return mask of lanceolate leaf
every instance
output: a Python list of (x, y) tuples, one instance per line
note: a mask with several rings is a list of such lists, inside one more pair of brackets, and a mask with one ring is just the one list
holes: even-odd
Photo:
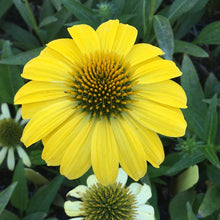
[(167, 18), (160, 15), (157, 15), (153, 17), (153, 25), (157, 40), (160, 47), (164, 52), (166, 54), (164, 55), (165, 59), (172, 60), (173, 53), (174, 49), (174, 40), (172, 28)]
[(13, 183), (0, 193), (0, 216), (1, 214), (8, 202), (13, 192), (14, 191), (17, 184), (17, 182), (15, 182)]
[(18, 183), (16, 189), (15, 189), (11, 198), (11, 202), (13, 205), (15, 207), (21, 211), (21, 212), (25, 210), (27, 206), (28, 202), (28, 193), (27, 182), (24, 171), (24, 166), (22, 160), (20, 159), (15, 169), (13, 177), (13, 182), (17, 182)]

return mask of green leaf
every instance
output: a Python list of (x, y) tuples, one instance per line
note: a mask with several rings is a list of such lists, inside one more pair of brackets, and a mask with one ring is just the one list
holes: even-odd
[(26, 177), (24, 171), (24, 166), (22, 160), (20, 159), (15, 169), (13, 176), (13, 182), (17, 182), (18, 183), (17, 186), (12, 195), (11, 200), (12, 205), (21, 211), (21, 212), (25, 210), (27, 206), (28, 202), (28, 191)]
[(208, 110), (206, 115), (205, 122), (205, 127), (204, 129), (205, 133), (205, 137), (206, 141), (210, 146), (210, 144), (214, 144), (216, 134), (217, 126), (217, 95), (214, 95), (210, 102)]
[(0, 19), (12, 5), (12, 0), (1, 0), (0, 3)]
[(207, 79), (206, 80), (204, 87), (204, 91), (205, 95), (207, 98), (211, 98), (217, 91), (215, 91), (215, 88), (217, 84), (218, 86), (219, 82), (216, 76), (214, 75), (216, 74), (210, 73)]
[[(22, 86), (24, 82), (22, 78), (20, 76), (21, 70), (22, 69), (16, 66), (1, 65), (0, 70), (0, 79), (1, 77), (0, 84), (0, 96), (4, 101), (5, 102), (13, 104), (13, 102), (14, 96), (18, 89)], [(2, 55), (2, 60), (7, 59), (7, 57), (12, 56), (12, 53), (9, 41), (5, 41), (3, 46)]]
[(9, 211), (5, 209), (0, 215), (0, 220), (20, 220), (20, 218), (12, 212)]
[(174, 49), (174, 40), (172, 28), (170, 24), (168, 19), (160, 15), (155, 15), (153, 18), (153, 23), (154, 31), (156, 35), (157, 40), (160, 47), (163, 51), (165, 53), (164, 57), (166, 58), (164, 59), (172, 60), (173, 53)]
[(25, 5), (21, 0), (13, 0), (13, 2), (15, 6), (19, 12), (19, 13), (26, 23), (27, 25), (33, 28), (34, 28), (34, 26), (32, 22), (32, 18), (31, 18)]
[(195, 191), (185, 191), (176, 195), (171, 201), (169, 207), (170, 219), (172, 220), (176, 220), (178, 215), (178, 220), (187, 220), (187, 209), (186, 205), (188, 201), (190, 203), (192, 204), (194, 200), (196, 195)]
[(17, 184), (17, 182), (15, 182), (13, 183), (0, 193), (0, 214), (2, 213), (8, 202), (11, 197), (12, 194), (15, 189), (15, 188)]
[(219, 172), (220, 174), (220, 169), (213, 165), (208, 165), (206, 168), (207, 176), (209, 179), (210, 180), (216, 185), (219, 187), (220, 187), (220, 177)]
[(217, 210), (220, 209), (220, 188), (216, 186), (211, 186), (207, 191), (201, 204), (199, 208), (198, 213), (201, 217), (206, 217), (212, 214)]
[(22, 66), (24, 65), (30, 60), (35, 57), (39, 55), (41, 51), (44, 47), (39, 47), (41, 48), (35, 48), (35, 49), (24, 52), (22, 52), (18, 54), (10, 56), (7, 57), (0, 60), (0, 64), (18, 65), (22, 65)]
[(30, 200), (30, 201), (26, 210), (27, 214), (29, 214), (37, 212), (44, 212), (48, 213), (50, 207), (58, 191), (60, 186), (62, 183), (64, 179), (64, 177), (62, 176), (58, 176), (52, 180), (48, 185), (44, 186), (38, 190)]
[(44, 216), (45, 218), (47, 214), (44, 212), (38, 212), (31, 214), (22, 219), (23, 220), (43, 220), (44, 218)]
[(217, 21), (210, 24), (203, 28), (196, 40), (195, 39), (194, 43), (199, 44), (220, 44), (220, 21)]
[(197, 220), (197, 218), (192, 209), (192, 207), (190, 203), (188, 201), (186, 204), (187, 210), (187, 214), (188, 220)]
[(61, 1), (68, 10), (79, 20), (85, 21), (86, 22), (92, 25), (94, 25), (98, 24), (97, 14), (89, 8), (79, 2), (80, 1), (74, 0), (61, 0)]
[(177, 179), (175, 185), (175, 192), (177, 193), (182, 192), (187, 190), (193, 186), (198, 182), (199, 178), (199, 173), (198, 166), (196, 165), (190, 167), (179, 175), (178, 174)]
[[(181, 84), (186, 93), (187, 97), (187, 101), (188, 109), (184, 110), (184, 114), (186, 111), (189, 114), (185, 114), (186, 119), (189, 123), (191, 118), (187, 118), (187, 116), (192, 115), (190, 114), (196, 115), (199, 120), (198, 120), (200, 123), (198, 128), (193, 131), (201, 138), (204, 139), (204, 134), (202, 133), (201, 135), (201, 131), (200, 127), (204, 127), (204, 121), (207, 110), (207, 108), (206, 104), (202, 101), (205, 97), (196, 71), (190, 58), (186, 55), (185, 54), (183, 59), (182, 66), (182, 70), (183, 74), (181, 77)], [(191, 128), (194, 129), (194, 127)]]
[(200, 0), (175, 0), (170, 7), (169, 11), (168, 18), (171, 22), (173, 22), (182, 15), (187, 12), (195, 6), (195, 4)]
[(53, 5), (56, 9), (57, 11), (61, 10), (62, 6), (62, 4), (60, 0), (51, 0), (51, 1)]
[(34, 170), (29, 168), (25, 168), (25, 174), (26, 178), (37, 186), (41, 186), (49, 183), (49, 181), (43, 176), (38, 172)]
[(54, 16), (49, 16), (45, 18), (40, 22), (39, 27), (42, 27), (47, 26), (47, 25), (57, 21), (58, 19)]
[[(24, 44), (22, 45), (27, 45), (26, 47), (27, 49), (31, 49), (37, 47), (39, 47), (39, 42), (35, 36), (31, 33), (22, 28), (15, 24), (7, 22), (4, 22), (1, 28), (8, 34), (16, 41), (21, 42)], [(25, 47), (21, 48), (24, 49), (24, 48)]]
[(201, 48), (191, 43), (178, 40), (175, 40), (174, 42), (175, 46), (174, 49), (174, 53), (184, 53), (197, 57), (207, 57), (209, 56), (208, 53)]
[(214, 146), (212, 145), (206, 145), (205, 147), (201, 149), (207, 159), (215, 166), (219, 168), (220, 168), (220, 163), (217, 155), (214, 149)]

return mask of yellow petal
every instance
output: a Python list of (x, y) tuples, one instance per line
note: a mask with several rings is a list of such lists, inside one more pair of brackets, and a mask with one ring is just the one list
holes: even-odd
[(125, 56), (126, 56), (129, 51), (130, 51), (134, 44), (137, 36), (137, 29), (132, 26), (125, 24), (121, 24), (121, 22), (118, 26), (117, 32), (115, 36), (114, 45), (113, 43), (112, 51), (113, 51), (120, 55)]
[(102, 120), (97, 121), (95, 127), (92, 139), (92, 149), (91, 153), (92, 161), (92, 166), (95, 174), (97, 178), (101, 184), (106, 185), (113, 184), (117, 178), (119, 162), (117, 145), (116, 144), (113, 132), (111, 127), (110, 122), (104, 119), (100, 119)]
[(169, 105), (173, 107), (182, 108), (186, 108), (186, 102), (187, 100), (186, 95), (184, 91), (181, 86), (173, 81), (169, 80), (165, 81), (163, 81), (158, 83), (148, 84), (142, 84), (142, 82), (140, 82), (140, 84), (135, 85), (134, 88), (138, 90), (138, 93), (136, 94), (138, 98), (146, 100), (150, 100), (167, 105)]
[(164, 60), (160, 59), (162, 60), (159, 60), (142, 65), (138, 68), (136, 70), (133, 76), (134, 78), (138, 80), (140, 84), (149, 84), (171, 79), (179, 76), (182, 74), (173, 61)]
[(119, 160), (120, 164), (125, 172), (132, 178), (136, 181), (137, 181), (142, 177), (145, 175), (147, 167), (146, 159), (146, 155), (143, 149), (143, 145), (135, 134), (134, 130), (136, 129), (133, 125), (133, 127), (129, 126), (125, 119), (121, 117), (122, 118), (118, 117), (119, 118), (111, 118), (111, 121), (112, 129), (114, 133), (116, 142), (118, 146)]
[(71, 80), (72, 76), (71, 77), (72, 70), (73, 72), (72, 66), (65, 63), (58, 59), (50, 57), (43, 57), (39, 56), (39, 57), (33, 59), (26, 64), (24, 68), (23, 72), (21, 76), (24, 78), (29, 79), (40, 81), (46, 81), (53, 82), (66, 81)]
[(84, 54), (91, 55), (89, 54), (96, 52), (94, 51), (100, 50), (99, 40), (96, 32), (93, 28), (88, 25), (81, 24), (83, 25), (75, 25), (72, 27), (68, 28), (68, 31), (75, 42), (77, 46), (81, 51)]
[[(60, 101), (57, 99), (52, 99), (54, 100), (50, 100), (37, 102), (25, 104), (22, 104), (21, 113), (23, 119), (29, 119), (33, 117), (36, 113), (40, 111), (44, 108), (50, 105), (56, 104), (56, 103)], [(63, 99), (62, 97), (61, 99)]]
[(147, 161), (149, 161), (153, 166), (158, 168), (161, 163), (163, 162), (164, 158), (164, 153), (163, 146), (160, 140), (160, 139), (156, 133), (144, 127), (137, 121), (132, 118), (132, 114), (128, 113), (126, 116), (127, 123), (131, 126), (135, 127), (135, 131), (134, 129), (135, 134), (142, 143), (143, 144), (143, 148), (146, 154)]
[(60, 126), (42, 139), (44, 147), (42, 155), (42, 157), (47, 163), (47, 165), (52, 166), (60, 165), (62, 160), (63, 156), (70, 145), (71, 145), (78, 134), (84, 126), (85, 123), (89, 123), (89, 119), (83, 114), (77, 111)]
[(71, 100), (68, 100), (64, 99), (52, 105), (50, 105), (44, 108), (40, 111), (35, 114), (25, 127), (23, 133), (21, 140), (26, 146), (27, 147), (34, 143), (38, 141), (51, 132), (55, 129), (62, 123), (72, 114), (74, 113), (73, 105)]
[(27, 83), (22, 87), (20, 89), (15, 96), (14, 100), (15, 104), (21, 104), (37, 102), (41, 101), (45, 101), (53, 99), (55, 99), (67, 96), (69, 95), (64, 91), (69, 91), (70, 87), (69, 87), (63, 83), (56, 83), (33, 81), (31, 81)]
[(144, 100), (142, 101), (138, 101), (134, 103), (132, 103), (132, 116), (138, 121), (145, 127), (156, 132), (166, 136), (175, 137), (179, 137), (184, 135), (185, 134), (186, 126), (186, 122), (180, 109), (156, 103), (151, 101)]
[(57, 39), (59, 40), (55, 40), (48, 43), (47, 46), (48, 47), (54, 50), (59, 53), (64, 57), (73, 63), (80, 62), (80, 57), (82, 56), (81, 52), (74, 41), (75, 40), (69, 39)]
[(100, 41), (100, 46), (102, 51), (111, 51), (114, 43), (117, 39), (115, 39), (118, 28), (119, 22), (118, 20), (110, 20), (106, 22), (105, 22), (98, 27), (96, 31)]
[(126, 57), (126, 61), (130, 62), (131, 66), (132, 67), (136, 65), (146, 61), (152, 58), (156, 57), (160, 55), (163, 55), (164, 53), (160, 48), (153, 46), (149, 44), (144, 43), (140, 43), (133, 46), (131, 50), (127, 55)]
[(94, 128), (94, 122), (92, 119), (91, 121), (84, 122), (86, 121), (80, 122), (83, 125), (82, 128), (75, 137), (73, 141), (67, 149), (65, 153), (61, 162), (60, 173), (70, 179), (75, 179), (80, 177), (88, 170), (91, 165), (91, 148), (92, 136)]

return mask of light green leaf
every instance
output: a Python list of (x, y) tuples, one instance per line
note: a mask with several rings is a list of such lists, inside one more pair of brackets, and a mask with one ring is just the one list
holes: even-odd
[(216, 211), (216, 210), (220, 209), (220, 188), (216, 186), (211, 186), (207, 191), (201, 204), (199, 208), (198, 213), (201, 217), (206, 217), (210, 215)]
[(188, 220), (198, 220), (192, 209), (192, 207), (190, 203), (188, 201), (186, 204), (187, 210), (187, 214)]
[(39, 55), (41, 51), (44, 47), (39, 47), (41, 48), (35, 48), (35, 49), (24, 52), (22, 52), (18, 54), (10, 56), (7, 57), (0, 60), (0, 64), (18, 65), (22, 65), (22, 66), (24, 65), (30, 60), (35, 57)]
[(178, 40), (175, 40), (174, 42), (175, 46), (174, 49), (174, 53), (184, 53), (197, 57), (207, 57), (209, 56), (208, 53), (201, 48), (197, 46), (196, 45), (191, 43)]
[(49, 24), (50, 24), (57, 21), (58, 19), (54, 16), (49, 16), (45, 18), (40, 22), (39, 27), (41, 28), (48, 25)]
[(214, 144), (216, 134), (217, 126), (217, 95), (214, 95), (212, 99), (210, 101), (209, 107), (206, 115), (205, 122), (205, 129), (204, 127), (205, 134), (205, 138), (208, 145), (213, 144)]
[(12, 5), (12, 0), (1, 0), (0, 3), (0, 19)]
[(175, 0), (170, 7), (169, 11), (168, 18), (171, 22), (173, 22), (183, 14), (187, 12), (194, 7), (194, 5), (200, 0)]
[(41, 186), (49, 183), (49, 181), (43, 176), (38, 172), (34, 170), (29, 168), (25, 168), (25, 174), (27, 179), (33, 183), (38, 186)]
[(177, 216), (178, 216), (178, 220), (187, 220), (187, 209), (186, 205), (188, 201), (190, 203), (192, 204), (194, 200), (196, 195), (195, 191), (192, 191), (188, 190), (190, 191), (185, 191), (178, 194), (171, 200), (169, 207), (170, 219), (173, 220), (177, 220)]
[(177, 193), (185, 191), (193, 186), (198, 182), (199, 178), (199, 173), (198, 166), (196, 165), (190, 167), (179, 175), (178, 174), (177, 179), (175, 185), (175, 192)]
[(8, 202), (11, 197), (12, 194), (15, 189), (15, 188), (17, 184), (17, 182), (15, 182), (13, 183), (0, 193), (0, 214), (2, 213)]
[(27, 183), (24, 171), (24, 166), (22, 160), (23, 159), (20, 159), (15, 169), (13, 176), (13, 182), (17, 182), (17, 186), (12, 195), (11, 200), (12, 205), (21, 211), (21, 212), (25, 210), (27, 206), (28, 202), (28, 192)]
[(165, 53), (164, 57), (166, 58), (164, 59), (172, 60), (173, 53), (174, 49), (174, 40), (172, 28), (167, 18), (164, 17), (160, 15), (155, 15), (153, 18), (153, 25), (157, 40), (160, 47), (163, 51)]
[(61, 0), (61, 1), (64, 5), (78, 20), (82, 20), (90, 24), (98, 24), (97, 14), (89, 8), (84, 5), (78, 1), (76, 0)]
[(195, 39), (194, 43), (199, 44), (220, 44), (220, 21), (217, 21), (210, 24), (203, 28), (196, 40)]
[(30, 201), (26, 210), (26, 213), (29, 214), (37, 212), (48, 212), (51, 205), (58, 191), (60, 186), (62, 183), (64, 179), (64, 177), (62, 176), (58, 176), (52, 180), (48, 185), (44, 186), (38, 190), (30, 200)]

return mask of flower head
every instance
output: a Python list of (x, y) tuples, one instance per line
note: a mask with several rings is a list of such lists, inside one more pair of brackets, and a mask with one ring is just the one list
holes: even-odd
[(64, 207), (65, 211), (68, 216), (73, 217), (81, 216), (81, 218), (71, 218), (74, 219), (86, 219), (91, 220), (106, 219), (119, 220), (128, 219), (132, 220), (139, 219), (143, 219), (154, 220), (154, 210), (152, 206), (145, 204), (151, 196), (151, 191), (150, 187), (146, 184), (142, 185), (138, 183), (131, 183), (127, 188), (125, 185), (127, 181), (127, 174), (120, 168), (117, 176), (116, 183), (106, 186), (101, 185), (98, 181), (94, 175), (89, 176), (87, 180), (87, 186), (81, 185), (78, 186), (69, 192), (68, 191), (67, 196), (73, 199), (75, 198), (79, 200), (75, 201), (69, 201), (65, 202)]
[(0, 149), (1, 147), (0, 154), (0, 164), (3, 162), (7, 154), (7, 165), (9, 170), (14, 170), (15, 162), (14, 150), (16, 149), (19, 156), (23, 161), (26, 166), (31, 166), (31, 163), (29, 158), (27, 154), (22, 147), (20, 140), (22, 133), (23, 129), (23, 125), (27, 122), (24, 120), (20, 120), (21, 118), (21, 109), (18, 110), (16, 115), (14, 119), (12, 118), (7, 104), (3, 103), (1, 106), (1, 110), (2, 114), (0, 114)]
[(159, 57), (163, 52), (159, 48), (143, 43), (134, 45), (138, 31), (130, 25), (121, 24), (118, 20), (111, 20), (100, 25), (96, 31), (88, 25), (76, 25), (68, 29), (72, 39), (60, 39), (50, 42), (40, 55), (27, 63), (23, 69), (22, 77), (31, 80), (20, 89), (15, 97), (15, 104), (22, 104), (22, 117), (30, 120), (25, 128), (21, 139), (27, 147), (41, 139), (44, 146), (42, 157), (49, 165), (55, 166), (60, 165), (60, 173), (71, 179), (81, 177), (92, 165), (95, 175), (101, 184), (106, 185), (114, 183), (118, 172), (119, 164), (129, 176), (136, 180), (138, 180), (145, 175), (147, 167), (146, 161), (150, 162), (154, 167), (158, 167), (164, 161), (164, 154), (163, 147), (157, 133), (168, 136), (178, 137), (185, 135), (186, 123), (180, 108), (186, 108), (186, 95), (182, 88), (176, 83), (170, 79), (180, 76), (181, 72), (172, 61), (165, 60)]

